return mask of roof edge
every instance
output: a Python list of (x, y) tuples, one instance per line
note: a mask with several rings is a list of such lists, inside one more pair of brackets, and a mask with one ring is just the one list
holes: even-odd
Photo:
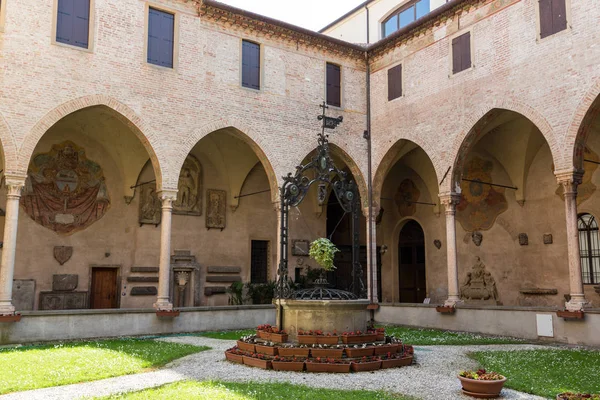
[(367, 0), (357, 6), (353, 9), (346, 13), (341, 16), (325, 26), (318, 31), (320, 33), (332, 27), (345, 19), (356, 12), (365, 7), (369, 4), (375, 1), (376, 0)]

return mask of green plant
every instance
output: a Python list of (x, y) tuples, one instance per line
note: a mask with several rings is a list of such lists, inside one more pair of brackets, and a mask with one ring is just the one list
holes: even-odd
[(484, 380), (486, 381), (501, 380), (505, 378), (501, 375), (494, 372), (488, 372), (484, 369), (480, 369), (476, 371), (460, 371), (459, 376), (470, 379), (477, 380)]
[(266, 283), (247, 283), (246, 286), (248, 290), (248, 296), (252, 301), (253, 304), (271, 304), (273, 298), (276, 285), (276, 281), (271, 281)]
[(335, 267), (333, 264), (335, 253), (340, 251), (329, 239), (323, 238), (319, 238), (312, 242), (310, 246), (309, 254), (311, 258), (315, 260), (325, 271), (331, 271), (335, 269)]
[(244, 298), (243, 294), (244, 284), (241, 282), (233, 282), (227, 290), (229, 294), (229, 304), (232, 305), (242, 305), (244, 302)]

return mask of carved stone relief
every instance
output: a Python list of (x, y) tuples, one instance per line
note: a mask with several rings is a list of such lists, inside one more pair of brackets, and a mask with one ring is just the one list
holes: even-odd
[(203, 188), (202, 181), (202, 168), (199, 162), (195, 157), (188, 155), (181, 170), (179, 178), (177, 198), (173, 204), (173, 213), (183, 215), (194, 215), (198, 216), (202, 215), (202, 192)]
[(475, 245), (479, 247), (481, 245), (483, 238), (482, 232), (476, 231), (472, 233), (472, 240)]
[(77, 288), (78, 284), (78, 275), (74, 274), (60, 274), (58, 275), (53, 275), (52, 286), (52, 291), (73, 291)]
[(139, 221), (140, 225), (146, 224), (157, 225), (161, 223), (161, 202), (157, 195), (155, 183), (148, 184), (141, 187), (141, 193), (139, 205)]
[(528, 235), (525, 233), (520, 233), (518, 236), (519, 243), (521, 246), (525, 246), (528, 245)]
[(442, 243), (440, 240), (436, 239), (435, 241), (434, 239), (434, 245), (438, 250), (441, 249)]
[(416, 212), (416, 204), (415, 202), (419, 200), (420, 196), (420, 192), (413, 181), (410, 179), (404, 179), (400, 184), (394, 197), (395, 202), (400, 216), (413, 216)]
[(485, 266), (479, 257), (476, 257), (476, 262), (471, 271), (467, 273), (467, 274), (460, 289), (460, 297), (466, 300), (486, 301), (496, 303), (498, 300), (498, 294), (495, 281), (490, 272), (487, 271)]
[(546, 244), (552, 244), (553, 242), (553, 235), (551, 234), (544, 234), (543, 237), (543, 243)]
[(81, 309), (87, 308), (88, 296), (88, 292), (40, 292), (40, 310), (58, 310)]
[(72, 257), (73, 251), (73, 247), (71, 246), (55, 246), (53, 252), (55, 260), (61, 265), (63, 265)]
[(34, 303), (35, 289), (35, 280), (31, 279), (13, 279), (12, 303), (17, 311), (26, 311), (33, 310)]
[(30, 163), (26, 182), (20, 202), (26, 214), (39, 224), (60, 234), (70, 234), (84, 229), (104, 216), (110, 206), (110, 200), (102, 169), (99, 164), (87, 159), (84, 149), (79, 147), (72, 142), (67, 141), (60, 144), (53, 145), (49, 152), (35, 155)]
[(221, 190), (215, 190), (209, 189), (207, 192), (207, 197), (208, 201), (207, 205), (206, 226), (209, 229), (224, 229), (226, 226), (226, 192)]

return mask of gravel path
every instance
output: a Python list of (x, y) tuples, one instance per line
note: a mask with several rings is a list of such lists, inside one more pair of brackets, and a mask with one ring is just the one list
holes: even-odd
[[(89, 398), (124, 392), (141, 390), (181, 380), (215, 380), (244, 382), (249, 381), (277, 381), (323, 388), (382, 390), (410, 395), (423, 399), (450, 400), (473, 398), (462, 395), (456, 373), (461, 369), (475, 368), (477, 364), (466, 356), (466, 351), (489, 350), (521, 350), (543, 348), (542, 346), (528, 345), (454, 346), (415, 346), (416, 365), (395, 369), (382, 370), (371, 373), (337, 374), (316, 374), (267, 371), (235, 364), (225, 361), (223, 351), (233, 346), (236, 342), (189, 336), (158, 339), (171, 342), (210, 346), (212, 350), (202, 352), (179, 359), (169, 364), (163, 369), (151, 372), (124, 376), (85, 383), (21, 392), (0, 396), (1, 400), (53, 400)], [(504, 388), (501, 399), (541, 399), (543, 398)]]

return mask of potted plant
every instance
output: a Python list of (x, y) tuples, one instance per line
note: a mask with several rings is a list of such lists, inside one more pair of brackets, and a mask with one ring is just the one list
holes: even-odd
[(353, 360), (351, 364), (351, 369), (355, 372), (359, 372), (372, 371), (380, 369), (382, 362), (380, 358), (376, 356), (369, 357), (365, 356), (357, 360)]
[(342, 373), (346, 373), (350, 372), (351, 363), (347, 360), (329, 358), (327, 359), (318, 357), (314, 358), (307, 359), (305, 364), (308, 372), (321, 372)]
[(226, 359), (229, 361), (241, 364), (243, 364), (243, 356), (249, 353), (247, 353), (241, 350), (236, 346), (234, 347), (229, 349), (225, 351)]
[(458, 376), (458, 377), (461, 382), (463, 392), (468, 395), (472, 395), (475, 397), (478, 395), (483, 395), (498, 396), (507, 378), (495, 372), (489, 372), (484, 369), (480, 369), (476, 371), (461, 371)]
[(363, 346), (358, 345), (350, 346), (345, 349), (345, 352), (348, 358), (360, 358), (366, 356), (373, 356), (375, 348), (374, 346), (369, 346), (365, 344), (361, 345)]
[(400, 347), (400, 344), (396, 343), (388, 343), (384, 344), (380, 344), (374, 347), (374, 355), (384, 355), (388, 353), (397, 353)]
[(304, 370), (304, 364), (305, 358), (290, 357), (286, 357), (276, 356), (272, 361), (272, 365), (274, 370), (283, 371), (294, 371), (299, 372)]
[(244, 365), (256, 367), (263, 369), (272, 369), (272, 357), (263, 354), (257, 353), (251, 353), (251, 354), (243, 356), (243, 361)]
[(413, 355), (407, 355), (400, 353), (389, 352), (381, 357), (382, 361), (381, 369), (395, 368), (404, 366), (408, 366), (412, 364), (413, 359)]
[(304, 346), (296, 347), (290, 344), (285, 346), (278, 347), (278, 355), (282, 357), (302, 357), (306, 358), (309, 356), (310, 350), (309, 348)]
[(358, 330), (356, 331), (344, 332), (342, 335), (342, 340), (344, 344), (361, 344), (371, 342), (375, 342), (377, 335), (376, 333), (366, 333)]
[(255, 351), (258, 353), (274, 356), (278, 355), (278, 349), (273, 342), (265, 342), (263, 343), (256, 343), (255, 346)]
[(385, 328), (376, 328), (375, 330), (376, 336), (377, 334), (376, 341), (384, 341), (385, 339)]
[(317, 336), (317, 344), (337, 345), (339, 342), (339, 334), (338, 336), (335, 330), (333, 333), (329, 333), (321, 335), (322, 336)]
[(279, 330), (276, 326), (271, 328), (270, 339), (271, 341), (279, 343), (284, 343), (288, 341), (288, 335), (286, 331), (282, 329), (283, 330)]
[(340, 359), (343, 357), (344, 348), (339, 346), (332, 348), (327, 347), (327, 345), (314, 345), (311, 349), (311, 357), (331, 358)]
[(267, 324), (262, 324), (264, 325), (259, 325), (257, 328), (257, 336), (262, 339), (267, 340), (271, 340), (271, 325)]
[(335, 253), (340, 251), (329, 239), (325, 238), (320, 238), (313, 241), (310, 245), (309, 256), (313, 259), (326, 271), (332, 271), (336, 268), (333, 264)]
[(557, 395), (556, 400), (600, 400), (600, 394), (586, 394), (578, 393), (566, 392)]
[(237, 342), (237, 345), (241, 350), (253, 353), (255, 352), (255, 340), (256, 336), (252, 335), (248, 336), (241, 337)]

